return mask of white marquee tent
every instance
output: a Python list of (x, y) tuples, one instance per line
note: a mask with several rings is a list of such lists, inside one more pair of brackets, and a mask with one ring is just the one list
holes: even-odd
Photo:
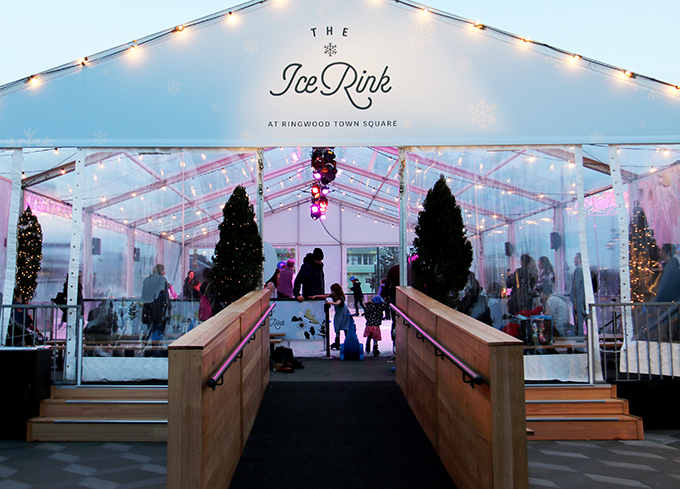
[[(222, 216), (221, 206), (237, 185), (245, 186), (255, 205), (264, 240), (276, 248), (291, 248), (298, 260), (317, 245), (326, 251), (326, 281), (347, 284), (347, 250), (353, 247), (399, 246), (404, 260), (423, 199), (439, 175), (444, 175), (464, 212), (468, 233), (475, 246), (474, 272), (487, 290), (519, 265), (519, 255), (547, 256), (555, 267), (557, 291), (568, 293), (571, 288), (572, 257), (582, 251), (585, 269), (598, 269), (601, 300), (630, 300), (628, 225), (636, 202), (642, 206), (659, 243), (680, 243), (680, 225), (676, 217), (680, 131), (680, 91), (678, 87), (527, 39), (410, 2), (389, 0), (271, 0), (249, 2), (0, 87), (0, 186), (6, 197), (0, 204), (0, 230), (7, 244), (0, 258), (5, 304), (9, 304), (13, 289), (17, 214), (30, 205), (44, 227), (44, 259), (36, 301), (50, 302), (68, 271), (72, 287), (83, 270), (86, 297), (139, 298), (142, 279), (156, 262), (166, 263), (169, 278), (178, 289), (189, 266), (190, 253), (213, 248)], [(323, 223), (309, 218), (310, 154), (313, 147), (335, 147), (339, 172), (331, 187), (329, 216)], [(589, 304), (596, 300), (586, 280)], [(562, 377), (543, 371), (537, 377)]]

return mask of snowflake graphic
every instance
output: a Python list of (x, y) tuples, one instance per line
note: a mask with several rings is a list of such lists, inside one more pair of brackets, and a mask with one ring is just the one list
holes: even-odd
[(325, 9), (323, 6), (318, 6), (320, 7), (316, 7), (318, 8), (316, 9), (318, 13), (324, 13)]
[(473, 123), (479, 123), (481, 128), (486, 128), (488, 124), (492, 124), (497, 121), (497, 117), (495, 117), (495, 111), (497, 108), (496, 104), (488, 104), (486, 100), (480, 99), (478, 105), (470, 104), (470, 111), (473, 113), (469, 120)]
[(102, 70), (102, 72), (104, 75), (108, 75), (110, 73), (110, 69), (107, 67)]
[(212, 105), (212, 109), (215, 113), (216, 112), (219, 110), (219, 105), (215, 103), (215, 104)]
[(648, 94), (647, 97), (649, 99), (655, 99), (660, 98), (660, 94), (657, 91), (653, 90), (650, 89)]
[(256, 51), (258, 51), (258, 41), (256, 41), (251, 38), (252, 39), (250, 39), (244, 43), (245, 47), (246, 52), (247, 51), (251, 54)]
[(597, 130), (596, 132), (591, 134), (590, 136), (592, 144), (593, 143), (603, 143), (604, 141), (604, 134), (600, 133)]
[(560, 69), (562, 66), (558, 59), (551, 57), (547, 56), (543, 58), (543, 60), (546, 64), (551, 65), (556, 69)]
[(470, 69), (471, 67), (471, 60), (463, 56), (457, 60), (457, 68), (462, 71), (464, 72)]
[(324, 46), (324, 54), (329, 55), (327, 56), (331, 57), (337, 54), (337, 46), (331, 43), (330, 43)]
[(100, 145), (106, 142), (107, 140), (107, 133), (106, 133), (101, 130), (100, 131), (94, 134), (93, 136), (95, 140), (96, 143)]
[(402, 127), (407, 130), (412, 128), (413, 127), (413, 123), (412, 120), (408, 119), (406, 119), (402, 121), (401, 126)]
[(46, 138), (42, 140), (33, 138), (37, 132), (29, 128), (23, 132), (27, 139), (14, 140), (13, 138), (5, 141), (10, 146), (24, 147), (33, 146), (43, 146), (51, 144), (52, 139)]
[(435, 40), (434, 36), (435, 24), (431, 22), (426, 23), (422, 23), (419, 25), (413, 25), (408, 27), (410, 34), (409, 43), (418, 45), (419, 49), (424, 49), (429, 44), (434, 44)]
[(180, 87), (181, 83), (177, 82), (173, 80), (167, 84), (167, 92), (174, 96), (175, 95), (181, 91)]
[(645, 128), (647, 124), (646, 121), (642, 120), (640, 122), (639, 120), (638, 126), (641, 128)]
[(244, 130), (241, 134), (241, 138), (245, 140), (252, 140), (253, 138), (253, 134), (252, 132), (248, 130)]

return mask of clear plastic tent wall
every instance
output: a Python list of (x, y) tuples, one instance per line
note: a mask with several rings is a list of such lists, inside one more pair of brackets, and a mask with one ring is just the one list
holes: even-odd
[[(165, 264), (165, 275), (177, 295), (165, 340), (169, 342), (197, 324), (198, 303), (183, 298), (183, 284), (189, 269), (208, 267), (222, 217), (222, 207), (237, 185), (243, 185), (257, 208), (258, 174), (256, 149), (199, 151), (85, 150), (79, 184), (75, 149), (24, 149), (23, 154), (23, 205), (34, 211), (43, 229), (43, 262), (33, 303), (49, 303), (63, 288), (69, 269), (74, 204), (79, 190), (81, 217), (78, 268), (83, 274), (84, 327), (91, 311), (109, 299), (116, 309), (119, 335), (142, 342), (148, 330), (140, 321), (142, 285), (157, 263)], [(529, 319), (526, 334), (536, 335), (536, 343), (526, 350), (525, 368), (528, 380), (587, 380), (588, 361), (582, 348), (553, 347), (557, 338), (573, 347), (583, 339), (584, 326), (577, 327), (572, 295), (576, 254), (581, 252), (590, 269), (595, 302), (620, 300), (620, 218), (609, 168), (610, 148), (605, 145), (582, 146), (499, 147), (424, 147), (407, 149), (405, 173), (407, 247), (412, 243), (413, 233), (426, 193), (443, 174), (462, 210), (468, 237), (474, 245), (473, 271), (490, 303), (493, 328), (524, 321), (509, 314), (507, 301), (512, 292), (508, 279), (522, 266), (522, 255), (528, 255), (543, 274), (546, 261), (552, 270), (551, 291), (565, 298), (568, 314), (568, 328), (541, 331), (541, 319)], [(328, 255), (343, 260), (348, 246), (367, 243), (360, 239), (374, 228), (386, 229), (369, 244), (391, 246), (398, 244), (399, 198), (398, 148), (389, 147), (336, 147), (338, 173), (328, 198), (332, 205), (325, 225), (332, 235), (342, 218), (340, 251)], [(261, 149), (264, 231), (272, 247), (306, 251), (299, 238), (307, 228), (321, 225), (309, 217), (309, 189), (312, 182), (309, 147)], [(646, 211), (650, 229), (660, 244), (678, 242), (676, 178), (677, 147), (623, 147), (618, 148), (628, 219), (632, 219), (637, 203)], [(97, 366), (86, 356), (83, 365), (91, 364), (93, 378), (101, 377), (110, 365)], [(10, 193), (12, 175), (7, 171), (2, 176), (3, 192)], [(4, 202), (0, 215), (7, 236), (9, 208)], [(538, 286), (533, 292), (532, 306), (544, 306)], [(2, 151), (0, 157), (9, 169), (12, 151)], [(605, 328), (610, 318), (596, 316), (597, 328)], [(197, 250), (208, 251), (198, 260), (191, 254)], [(282, 228), (297, 221), (295, 233)], [(333, 241), (317, 229), (317, 238)], [(2, 254), (3, 265), (7, 263), (7, 252)]]

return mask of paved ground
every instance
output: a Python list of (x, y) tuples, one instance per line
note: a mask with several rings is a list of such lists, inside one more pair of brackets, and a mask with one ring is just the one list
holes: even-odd
[[(0, 489), (59, 488), (83, 487), (97, 489), (154, 488), (166, 486), (166, 443), (81, 443), (77, 442), (33, 443), (11, 440), (0, 440)], [(546, 487), (559, 488), (600, 489), (647, 488), (680, 489), (680, 431), (646, 431), (644, 441), (529, 441), (528, 448), (530, 487), (536, 489)], [(393, 379), (395, 374), (389, 370), (394, 364), (388, 355), (377, 358), (370, 357), (363, 361), (344, 362), (337, 359), (301, 358), (305, 368), (290, 374), (272, 372), (271, 382), (310, 381), (340, 382), (345, 381), (383, 381)]]

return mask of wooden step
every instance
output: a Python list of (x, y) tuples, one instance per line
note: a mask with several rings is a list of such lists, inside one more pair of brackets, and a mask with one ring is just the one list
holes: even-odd
[(554, 417), (548, 416), (527, 416), (527, 428), (534, 430), (533, 440), (639, 440), (644, 439), (642, 419), (631, 415), (593, 416), (579, 415)]
[(128, 399), (132, 400), (136, 399), (147, 400), (168, 400), (167, 386), (151, 387), (132, 387), (82, 386), (52, 386), (51, 391), (51, 398), (82, 399)]
[(168, 413), (168, 401), (161, 399), (142, 400), (136, 399), (76, 399), (55, 398), (43, 400), (40, 406), (40, 416), (49, 417), (67, 417), (74, 418), (78, 417), (93, 418), (123, 418), (128, 419), (140, 416), (167, 419)]
[(103, 441), (126, 442), (167, 442), (167, 419), (140, 418), (134, 419), (92, 419), (68, 417), (40, 417), (29, 420), (27, 427), (27, 441)]
[(570, 386), (527, 386), (525, 389), (525, 398), (527, 401), (532, 400), (555, 400), (566, 399), (570, 400), (577, 399), (600, 399), (616, 397), (616, 385), (605, 385), (579, 386), (578, 385)]
[(558, 400), (534, 400), (526, 401), (526, 413), (527, 417), (535, 416), (584, 415), (610, 415), (629, 414), (628, 403), (625, 399), (611, 398), (609, 399)]
[(27, 421), (27, 441), (167, 441), (168, 395), (166, 386), (157, 387), (53, 386), (50, 399), (46, 399), (41, 402), (40, 411), (41, 416)]
[(636, 440), (644, 439), (642, 419), (629, 414), (628, 400), (616, 398), (616, 385), (601, 385), (583, 386), (571, 385), (569, 386), (527, 386), (525, 389), (527, 428), (534, 431), (533, 440), (615, 440), (619, 439)]

